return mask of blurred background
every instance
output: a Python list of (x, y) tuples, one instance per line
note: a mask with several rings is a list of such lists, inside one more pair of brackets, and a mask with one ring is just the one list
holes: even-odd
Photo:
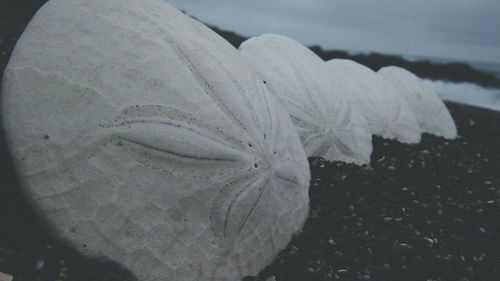
[[(397, 65), (408, 69), (426, 80), (427, 84), (440, 94), (444, 99), (500, 110), (500, 0), (422, 0), (418, 1), (402, 0), (262, 0), (168, 0), (171, 4), (208, 25), (236, 47), (249, 37), (269, 33), (286, 35), (308, 46), (325, 60), (336, 58), (348, 58), (359, 62), (375, 70), (387, 65)], [(44, 4), (47, 0), (0, 0), (0, 38), (1, 64), (5, 65), (16, 40), (36, 10)]]
[(391, 54), (398, 54), (410, 59), (429, 58), (441, 60), (495, 63), (500, 63), (500, 1), (496, 0), (422, 0), (418, 1), (400, 0), (379, 0), (375, 1), (357, 0), (257, 0), (250, 1), (237, 0), (171, 0), (170, 3), (205, 22), (249, 36), (265, 33), (276, 33), (286, 35), (306, 45), (318, 45), (325, 49), (335, 49), (356, 52), (375, 52)]
[[(445, 99), (493, 109), (500, 110), (500, 0), (442, 0), (438, 1), (428, 0), (415, 1), (403, 0), (380, 0), (376, 1), (356, 0), (276, 0), (272, 1), (260, 0), (247, 1), (241, 0), (170, 0), (171, 4), (211, 26), (236, 46), (247, 37), (270, 33), (283, 34), (311, 47), (320, 56), (326, 60), (333, 58), (346, 58), (355, 60), (376, 70), (385, 65), (398, 65), (406, 68), (428, 80), (424, 81)], [(231, 30), (237, 34), (224, 33)]]

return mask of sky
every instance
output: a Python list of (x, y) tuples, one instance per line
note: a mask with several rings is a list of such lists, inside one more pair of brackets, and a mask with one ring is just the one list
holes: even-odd
[(204, 22), (248, 36), (255, 36), (266, 33), (275, 33), (288, 36), (306, 45), (319, 45), (326, 49), (334, 49), (355, 52), (373, 52), (442, 58), (461, 61), (479, 61), (500, 63), (500, 0), (166, 0), (171, 4)]

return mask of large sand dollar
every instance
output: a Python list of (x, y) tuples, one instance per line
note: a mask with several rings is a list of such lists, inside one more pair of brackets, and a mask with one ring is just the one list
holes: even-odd
[(435, 93), (422, 82), (421, 79), (406, 69), (394, 66), (382, 67), (377, 73), (385, 79), (387, 83), (391, 85), (398, 90), (399, 94), (406, 100), (413, 111), (422, 130), (424, 132), (450, 139), (456, 138), (457, 134), (457, 128), (448, 110), (443, 102), (436, 93)]
[(350, 96), (346, 95), (332, 83), (324, 61), (303, 45), (284, 36), (268, 34), (252, 38), (242, 43), (239, 50), (248, 61), (264, 78), (271, 92), (275, 94), (283, 105), (287, 109), (298, 132), (307, 155), (322, 157), (330, 161), (336, 160), (361, 164), (369, 163), (372, 150), (371, 137), (367, 122)]
[(302, 226), (308, 214), (308, 188), (310, 176), (306, 156), (288, 115), (278, 107), (262, 81), (245, 63), (233, 47), (205, 26), (159, 0), (51, 0), (38, 12), (20, 39), (5, 72), (2, 91), (2, 117), (9, 144), (25, 193), (56, 232), (82, 253), (92, 256), (106, 256), (129, 267), (140, 280), (174, 280), (178, 281), (211, 280), (237, 280), (256, 273), (272, 261)]
[(360, 108), (368, 123), (372, 134), (406, 143), (419, 143), (421, 135), (421, 130), (411, 108), (392, 85), (386, 81), (375, 72), (367, 67), (351, 60), (339, 59), (334, 59), (326, 62), (332, 80), (349, 95), (353, 97)]

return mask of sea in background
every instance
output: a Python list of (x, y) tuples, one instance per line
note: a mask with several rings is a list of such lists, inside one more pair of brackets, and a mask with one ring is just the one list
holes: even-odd
[[(423, 79), (424, 83), (440, 96), (443, 100), (485, 108), (500, 111), (500, 88), (486, 88), (473, 83), (463, 82), (461, 83), (438, 80)], [(486, 62), (467, 60), (462, 60), (462, 61), (450, 59), (408, 55), (402, 56), (407, 60), (412, 61), (427, 60), (434, 63), (442, 64), (458, 62), (465, 63), (476, 69), (493, 75), (500, 79), (500, 63), (492, 62)]]
[(427, 60), (431, 62), (441, 64), (461, 62), (461, 63), (465, 63), (476, 69), (493, 75), (500, 79), (500, 62), (488, 62), (480, 61), (466, 60), (450, 59), (430, 57), (413, 55), (402, 55), (404, 59), (410, 61)]
[(500, 89), (496, 88), (485, 88), (473, 83), (455, 83), (438, 80), (433, 80), (423, 79), (424, 83), (440, 96), (444, 100), (490, 109), (500, 111)]
[(472, 66), (472, 67), (494, 75), (498, 78), (500, 79), (500, 63), (479, 62), (477, 62), (469, 61), (471, 62), (466, 61), (466, 63), (467, 63)]

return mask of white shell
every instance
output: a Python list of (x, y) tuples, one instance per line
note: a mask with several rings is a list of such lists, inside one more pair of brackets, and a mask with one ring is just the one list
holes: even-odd
[(369, 163), (372, 150), (371, 135), (365, 119), (353, 104), (349, 96), (342, 94), (331, 82), (324, 61), (303, 45), (291, 39), (278, 35), (268, 34), (246, 40), (240, 47), (240, 51), (250, 64), (264, 77), (271, 92), (277, 95), (283, 106), (287, 109), (298, 132), (307, 155), (321, 157), (331, 161), (335, 160), (363, 164)]
[(247, 275), (253, 275), (270, 263), (302, 226), (308, 214), (309, 167), (303, 148), (287, 113), (280, 109), (263, 83), (232, 46), (205, 26), (159, 0), (51, 0), (38, 12), (19, 41), (5, 72), (2, 99), (3, 125), (25, 193), (56, 232), (84, 254), (92, 256), (106, 256), (128, 267), (142, 281), (238, 280)]
[(411, 109), (407, 103), (396, 91), (393, 87), (369, 68), (351, 60), (341, 59), (334, 59), (326, 62), (333, 81), (349, 95), (353, 96), (365, 117), (369, 125), (372, 134), (406, 143), (419, 143), (421, 135), (421, 130), (415, 117)]
[(377, 73), (382, 77), (390, 84), (397, 89), (400, 94), (408, 103), (412, 109), (423, 132), (424, 132), (450, 139), (456, 138), (457, 134), (456, 126), (447, 108), (441, 99), (416, 76), (404, 68), (393, 66), (381, 68)]

